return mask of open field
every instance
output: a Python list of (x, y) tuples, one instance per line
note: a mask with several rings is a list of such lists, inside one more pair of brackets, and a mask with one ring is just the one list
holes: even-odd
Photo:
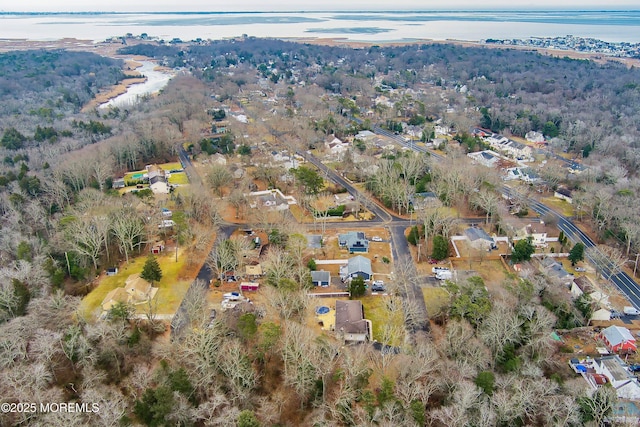
[[(163, 273), (162, 281), (153, 285), (159, 289), (153, 301), (157, 314), (173, 314), (177, 309), (193, 279), (192, 273), (186, 272), (185, 265), (189, 255), (182, 250), (178, 253), (178, 262), (175, 261), (175, 252), (169, 251), (157, 257)], [(125, 281), (131, 274), (140, 273), (146, 260), (146, 253), (136, 258), (131, 259), (129, 265), (123, 264), (117, 274), (112, 276), (101, 275), (97, 286), (82, 300), (79, 310), (86, 319), (96, 314), (99, 314), (101, 310), (100, 306), (107, 294), (115, 288), (124, 286)], [(147, 304), (142, 304), (136, 307), (139, 313), (144, 313)]]

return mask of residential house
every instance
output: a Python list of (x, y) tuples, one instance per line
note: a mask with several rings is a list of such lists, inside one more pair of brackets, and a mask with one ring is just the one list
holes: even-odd
[(326, 287), (330, 285), (330, 272), (326, 271), (311, 271), (311, 276), (312, 284), (315, 286), (319, 286)]
[(562, 283), (568, 287), (570, 287), (574, 279), (574, 276), (565, 270), (561, 263), (550, 257), (547, 257), (541, 262), (546, 272), (550, 277), (558, 279)]
[(335, 324), (334, 328), (337, 334), (346, 342), (365, 342), (370, 340), (372, 328), (371, 321), (364, 318), (364, 313), (361, 301), (357, 300), (344, 301), (336, 300), (335, 320)]
[(442, 203), (435, 192), (422, 192), (410, 196), (410, 203), (414, 210), (420, 210), (436, 208), (441, 207)]
[(147, 167), (147, 172), (149, 183), (150, 188), (154, 194), (168, 194), (170, 189), (165, 172), (164, 170), (155, 165)]
[(545, 138), (543, 134), (539, 132), (535, 131), (530, 131), (525, 134), (525, 139), (530, 142), (537, 143), (541, 143), (545, 142)]
[(126, 279), (124, 288), (127, 293), (131, 296), (130, 302), (137, 303), (146, 302), (154, 296), (158, 289), (152, 287), (151, 283), (141, 277), (140, 274), (136, 273), (131, 275)]
[(560, 199), (567, 201), (570, 204), (572, 204), (572, 191), (565, 187), (559, 187), (554, 193), (554, 197)]
[(527, 167), (528, 168), (521, 168), (520, 172), (521, 174), (520, 178), (523, 182), (531, 184), (538, 183), (542, 181), (539, 175), (531, 168)]
[(285, 210), (289, 208), (289, 205), (297, 204), (296, 199), (292, 196), (286, 196), (278, 189), (273, 189), (271, 190), (252, 192), (248, 194), (250, 201), (250, 206), (252, 209), (261, 208), (267, 208), (273, 210)]
[(471, 158), (474, 163), (477, 163), (489, 168), (495, 167), (500, 160), (500, 156), (499, 154), (489, 150), (484, 150), (484, 151), (469, 153), (466, 155)]
[(464, 234), (472, 247), (483, 250), (489, 250), (495, 247), (495, 242), (493, 238), (485, 231), (481, 228), (477, 227), (470, 227), (464, 230)]
[(369, 246), (369, 242), (366, 238), (365, 233), (361, 232), (352, 231), (343, 234), (339, 234), (338, 239), (338, 243), (340, 248), (348, 249), (349, 253), (359, 252), (364, 253), (368, 252)]
[[(557, 236), (555, 227), (548, 227), (541, 221), (537, 223), (532, 222), (530, 218), (523, 218), (509, 217), (500, 222), (502, 227), (511, 237), (515, 241), (527, 238), (531, 238), (533, 244), (537, 247), (546, 247), (548, 243), (557, 241), (559, 237), (553, 237), (549, 236), (549, 232)], [(518, 210), (518, 205), (513, 205), (512, 209)]]
[(331, 134), (331, 138), (325, 142), (325, 147), (330, 154), (335, 156), (342, 155), (348, 149), (350, 145), (348, 142), (344, 142), (338, 138)]
[(608, 382), (616, 391), (618, 398), (635, 400), (640, 399), (640, 386), (635, 375), (628, 370), (627, 366), (621, 358), (617, 355), (612, 355), (594, 359), (593, 367), (596, 373), (605, 376), (608, 380)]
[(635, 353), (637, 349), (636, 340), (628, 329), (620, 326), (613, 325), (601, 331), (600, 337), (611, 353), (625, 353), (623, 354)]
[(341, 266), (340, 271), (341, 280), (345, 281), (351, 278), (357, 277), (361, 277), (365, 280), (369, 280), (373, 274), (371, 266), (371, 260), (363, 256), (359, 255), (349, 259), (346, 265)]
[(580, 297), (581, 295), (585, 294), (589, 295), (595, 290), (593, 285), (590, 279), (586, 276), (580, 276), (575, 278), (572, 282), (571, 289), (570, 291), (573, 298), (576, 299)]
[(495, 150), (501, 151), (514, 158), (520, 160), (529, 160), (532, 156), (532, 150), (530, 146), (509, 139), (499, 134), (494, 134), (485, 138), (485, 141)]
[(114, 289), (107, 294), (104, 299), (101, 305), (104, 311), (108, 311), (112, 309), (116, 304), (120, 303), (127, 304), (129, 301), (130, 296), (123, 287), (118, 288)]

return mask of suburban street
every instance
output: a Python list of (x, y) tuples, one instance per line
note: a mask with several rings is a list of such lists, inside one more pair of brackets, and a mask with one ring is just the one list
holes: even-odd
[[(640, 309), (640, 288), (636, 282), (626, 273), (613, 266), (610, 262), (602, 264), (585, 254), (588, 258), (589, 262), (602, 272), (627, 298), (637, 309)], [(559, 229), (574, 243), (580, 242), (584, 244), (587, 249), (596, 246), (592, 239), (575, 225), (572, 221), (549, 207), (532, 198), (526, 198), (530, 207), (540, 215), (551, 215), (557, 218)], [(401, 137), (376, 126), (371, 128), (375, 133), (391, 138), (399, 144), (403, 146), (419, 152), (428, 153), (435, 158), (441, 158), (443, 157), (424, 147), (412, 143), (408, 143)], [(517, 193), (517, 191), (506, 185), (501, 190), (503, 195), (509, 197)], [(575, 166), (573, 161), (564, 160), (568, 164)]]

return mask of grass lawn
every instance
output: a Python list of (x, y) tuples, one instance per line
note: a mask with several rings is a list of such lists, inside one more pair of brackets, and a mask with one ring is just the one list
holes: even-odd
[(450, 299), (449, 294), (444, 288), (434, 287), (423, 287), (422, 291), (426, 306), (429, 317), (433, 317), (438, 315), (448, 304)]
[[(390, 342), (385, 343), (393, 346), (400, 346), (404, 340), (404, 320), (402, 308), (395, 310), (390, 309), (391, 296), (370, 295), (360, 298), (364, 308), (365, 318), (372, 322), (372, 330), (373, 339), (381, 342), (385, 342), (384, 333), (384, 326), (389, 325), (394, 330), (398, 332), (393, 335)], [(399, 298), (396, 302), (400, 304)]]
[(181, 172), (177, 173), (173, 173), (170, 175), (168, 180), (169, 184), (184, 185), (189, 184), (189, 181), (187, 176), (185, 172)]
[(566, 201), (553, 197), (547, 197), (542, 200), (543, 203), (565, 216), (569, 217), (574, 215), (574, 210), (573, 206)]
[[(183, 253), (179, 254), (178, 262), (175, 262), (175, 252), (157, 257), (163, 273), (161, 281), (154, 286), (159, 287), (156, 297), (158, 314), (172, 314), (176, 311), (192, 280), (189, 278), (181, 277), (181, 273), (187, 259), (187, 255)], [(99, 313), (101, 309), (101, 303), (109, 292), (118, 287), (124, 286), (125, 281), (129, 275), (141, 272), (146, 259), (146, 254), (131, 260), (128, 265), (123, 265), (115, 276), (102, 276), (98, 286), (94, 289), (82, 300), (79, 311), (87, 318)], [(143, 313), (146, 306), (142, 304), (137, 308)]]
[(181, 163), (179, 162), (169, 162), (171, 163), (167, 163), (159, 165), (159, 167), (166, 171), (176, 170), (180, 170), (183, 168)]

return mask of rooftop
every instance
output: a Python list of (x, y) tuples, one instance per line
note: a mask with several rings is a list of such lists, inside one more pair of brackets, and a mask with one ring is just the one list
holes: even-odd
[(342, 301), (336, 301), (335, 330), (347, 333), (368, 333), (368, 324), (364, 319), (362, 303), (358, 300)]

